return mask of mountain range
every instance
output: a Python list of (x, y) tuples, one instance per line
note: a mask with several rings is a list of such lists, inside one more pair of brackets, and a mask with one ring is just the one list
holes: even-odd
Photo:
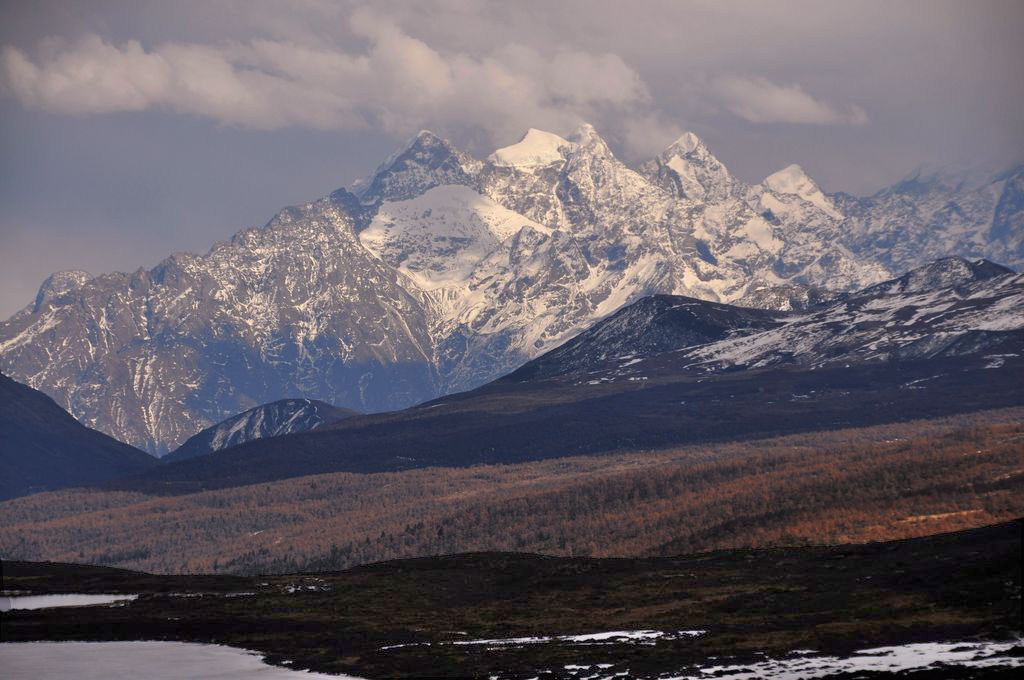
[(400, 411), (354, 416), (322, 425), (309, 432), (257, 439), (208, 455), (161, 466), (115, 482), (113, 488), (165, 494), (244, 485), (330, 472), (373, 472), (484, 464), (512, 464), (573, 455), (637, 451), (932, 418), (1024, 404), (1024, 275), (986, 261), (945, 258), (892, 279), (803, 310), (783, 312), (746, 308), (681, 296), (651, 295), (623, 308), (566, 343), (505, 376), (476, 389), (444, 397)]
[(977, 184), (920, 174), (867, 198), (825, 193), (799, 166), (792, 165), (751, 186), (737, 179), (692, 132), (683, 135), (657, 157), (633, 169), (620, 162), (593, 128), (585, 124), (566, 138), (531, 128), (521, 141), (479, 161), (423, 130), (365, 179), (315, 202), (284, 209), (264, 227), (246, 229), (202, 255), (175, 254), (150, 270), (94, 276), (66, 271), (47, 278), (34, 301), (0, 325), (0, 370), (50, 395), (83, 423), (158, 455), (174, 449), (204, 428), (255, 406), (297, 395), (363, 411), (392, 410), (484, 384), (551, 350), (631, 302), (656, 294), (779, 310), (809, 308), (951, 253), (982, 256), (1014, 266), (1024, 263), (1024, 166)]

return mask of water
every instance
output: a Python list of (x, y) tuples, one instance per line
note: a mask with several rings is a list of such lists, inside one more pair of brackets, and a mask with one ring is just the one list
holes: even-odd
[(136, 599), (138, 595), (96, 594), (55, 594), (53, 595), (12, 596), (0, 596), (0, 612), (6, 612), (12, 610), (26, 610), (58, 607), (81, 606), (107, 604), (120, 601), (128, 601)]
[(262, 680), (361, 680), (352, 676), (330, 675), (296, 671), (265, 664), (258, 653), (226, 646), (179, 642), (140, 641), (136, 642), (50, 642), (0, 643), (0, 667), (5, 680), (53, 680), (71, 678), (78, 680), (108, 680), (145, 678), (149, 680), (246, 680), (253, 677)]

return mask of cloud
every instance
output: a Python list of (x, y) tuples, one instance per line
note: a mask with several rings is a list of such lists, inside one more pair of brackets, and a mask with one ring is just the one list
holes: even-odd
[(646, 115), (638, 115), (632, 116), (622, 122), (622, 140), (626, 147), (639, 157), (649, 158), (661, 152), (671, 140), (675, 140), (684, 132), (684, 128), (676, 121), (659, 112), (652, 112)]
[(869, 119), (863, 107), (852, 104), (844, 108), (838, 108), (813, 97), (796, 84), (780, 85), (761, 77), (748, 77), (731, 75), (718, 78), (712, 82), (712, 92), (726, 109), (745, 120), (755, 123), (789, 123), (827, 125), (865, 125)]
[(295, 126), (326, 130), (378, 129), (403, 134), (425, 126), (445, 130), (475, 128), (493, 140), (505, 140), (532, 125), (563, 132), (583, 121), (608, 121), (623, 130), (653, 116), (650, 91), (637, 72), (616, 54), (561, 48), (546, 53), (525, 44), (508, 43), (482, 54), (438, 50), (406, 32), (392, 21), (365, 9), (356, 9), (348, 16), (348, 28), (365, 47), (347, 50), (320, 42), (301, 44), (288, 40), (263, 38), (217, 45), (169, 42), (148, 49), (136, 40), (115, 45), (94, 34), (72, 43), (51, 39), (41, 44), (35, 57), (9, 45), (0, 54), (0, 86), (27, 107), (66, 114), (83, 115), (127, 111), (164, 110), (212, 119), (224, 124), (259, 129)]

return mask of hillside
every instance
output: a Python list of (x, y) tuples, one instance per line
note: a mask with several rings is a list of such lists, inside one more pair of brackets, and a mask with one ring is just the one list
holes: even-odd
[(231, 488), (173, 495), (117, 490), (66, 490), (0, 503), (0, 554), (17, 559), (79, 561), (168, 573), (260, 573), (343, 568), (378, 560), (479, 550), (526, 551), (552, 555), (633, 556), (740, 547), (884, 540), (977, 526), (1024, 514), (1021, 408), (937, 419), (747, 441), (554, 459), (540, 462), (363, 474), (332, 473)]
[(172, 462), (209, 454), (220, 450), (258, 439), (287, 434), (310, 431), (322, 425), (356, 415), (356, 411), (338, 408), (320, 401), (305, 399), (287, 399), (255, 407), (203, 430), (187, 440), (182, 446), (162, 458), (162, 462)]
[(156, 465), (156, 460), (147, 454), (101, 433), (83, 426), (47, 396), (0, 374), (0, 500), (64, 487), (87, 485), (145, 470)]

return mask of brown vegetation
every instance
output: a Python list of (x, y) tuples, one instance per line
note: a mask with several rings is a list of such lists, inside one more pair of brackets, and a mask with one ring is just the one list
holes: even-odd
[(931, 420), (649, 452), (557, 459), (531, 463), (368, 474), (334, 473), (171, 497), (114, 491), (72, 490), (40, 494), (0, 504), (0, 552), (5, 558), (106, 564), (163, 573), (291, 571), (336, 568), (394, 558), (472, 551), (497, 550), (576, 556), (628, 556), (678, 554), (721, 548), (860, 542), (917, 536), (995, 523), (1024, 514), (1024, 408)]

